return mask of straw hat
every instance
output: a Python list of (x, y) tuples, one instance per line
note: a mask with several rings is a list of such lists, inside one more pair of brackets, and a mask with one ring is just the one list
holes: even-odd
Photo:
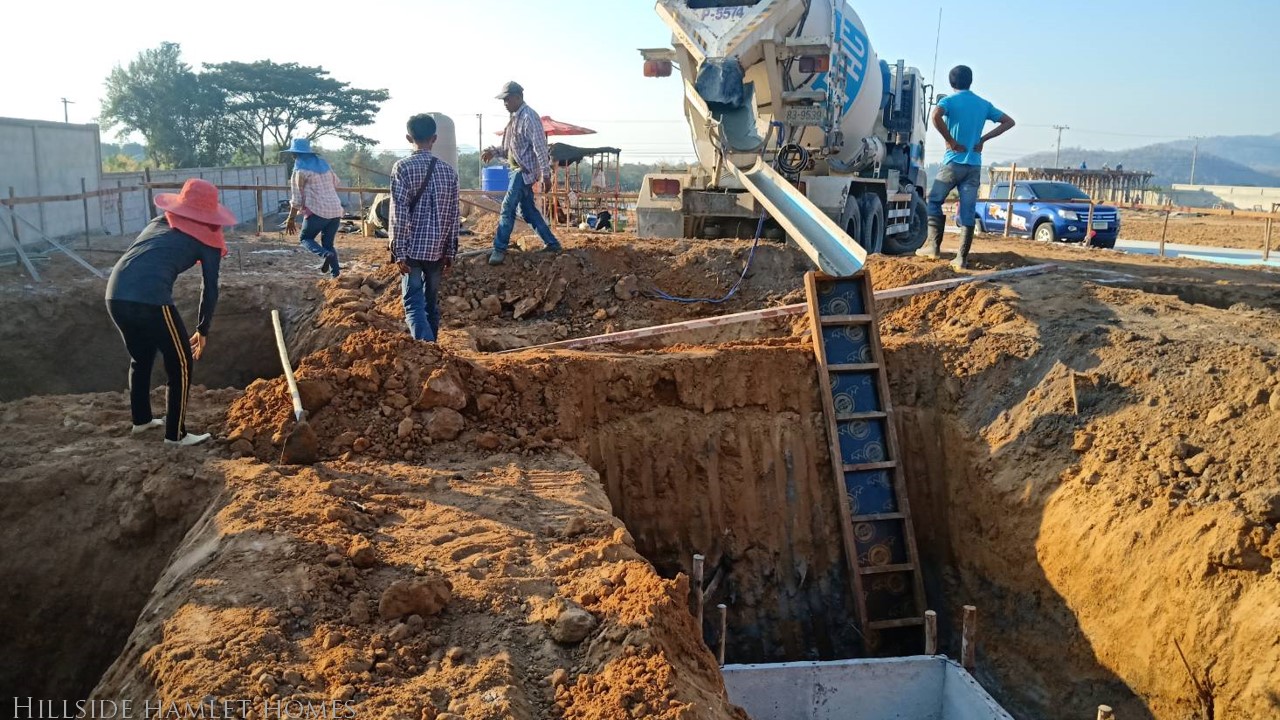
[(156, 195), (154, 201), (156, 206), (162, 210), (184, 218), (211, 225), (228, 226), (236, 225), (238, 221), (233, 212), (218, 202), (219, 194), (216, 186), (204, 179), (192, 178), (186, 181), (180, 193), (161, 193)]

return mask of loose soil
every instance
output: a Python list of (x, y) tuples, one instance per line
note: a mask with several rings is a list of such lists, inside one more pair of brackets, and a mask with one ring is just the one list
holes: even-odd
[[(370, 240), (363, 263), (287, 315), (323, 459), (309, 468), (272, 464), (291, 425), (281, 379), (260, 379), (243, 391), (198, 392), (195, 427), (220, 429), (218, 443), (182, 452), (121, 434), (128, 422), (121, 393), (34, 397), (0, 406), (0, 460), (8, 498), (0, 526), (6, 576), (29, 578), (29, 588), (0, 607), (24, 629), (5, 650), (4, 683), (55, 696), (89, 691), (102, 698), (273, 698), (357, 703), (362, 717), (744, 717), (727, 702), (716, 667), (688, 611), (688, 556), (701, 551), (720, 578), (711, 601), (730, 605), (729, 662), (845, 657), (866, 651), (853, 628), (812, 359), (803, 324), (776, 329), (771, 338), (723, 343), (723, 336), (640, 352), (484, 354), (484, 349), (541, 341), (799, 300), (799, 254), (766, 245), (737, 299), (674, 309), (641, 298), (651, 286), (688, 294), (723, 291), (740, 270), (745, 243), (690, 241), (681, 246), (583, 234), (568, 236), (565, 256), (514, 251), (501, 269), (464, 259), (446, 285), (444, 340), (437, 349), (405, 339), (395, 278)], [(1276, 274), (983, 237), (976, 248), (976, 270), (1056, 262), (1059, 272), (881, 303), (881, 324), (931, 605), (941, 613), (945, 652), (957, 654), (960, 605), (976, 604), (981, 614), (977, 676), (1018, 718), (1085, 718), (1104, 702), (1124, 718), (1258, 718), (1280, 714), (1280, 533), (1280, 304)], [(945, 264), (876, 257), (870, 266), (877, 288), (949, 277)], [(88, 626), (101, 637), (78, 647)], [(1194, 684), (1172, 641), (1186, 653)]]

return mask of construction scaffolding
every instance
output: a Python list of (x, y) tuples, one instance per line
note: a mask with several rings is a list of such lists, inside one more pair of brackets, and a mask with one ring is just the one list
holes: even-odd
[(1117, 203), (1145, 203), (1147, 194), (1151, 191), (1148, 186), (1154, 173), (1143, 171), (1129, 171), (1120, 169), (1024, 168), (1015, 166), (1011, 167), (993, 167), (989, 169), (990, 187), (1002, 182), (1009, 182), (1011, 177), (1026, 181), (1054, 181), (1071, 183), (1085, 192), (1089, 197), (1098, 202)]
[(584, 223), (593, 228), (602, 211), (609, 211), (615, 230), (623, 230), (621, 174), (620, 149), (609, 147), (582, 148), (560, 143), (553, 143), (549, 147), (553, 168), (550, 186), (543, 199), (545, 215), (553, 224), (564, 227), (577, 227)]

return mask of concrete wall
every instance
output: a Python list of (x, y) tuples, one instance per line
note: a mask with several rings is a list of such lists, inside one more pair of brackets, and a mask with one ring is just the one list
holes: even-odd
[[(98, 126), (6, 118), (0, 118), (0, 194), (7, 195), (10, 186), (18, 197), (80, 193), (82, 178), (88, 190), (98, 190), (101, 161)], [(53, 237), (84, 233), (84, 209), (81, 201), (64, 202), (17, 206), (18, 217), (32, 224), (19, 223), (19, 233), (24, 245), (41, 242), (32, 226)], [(89, 204), (90, 230), (96, 232), (102, 229), (96, 226), (101, 215), (99, 199), (90, 199)], [(5, 238), (0, 247), (8, 246), (9, 220), (4, 216), (0, 235)]]
[(882, 720), (886, 718), (901, 720), (1013, 720), (960, 666), (942, 656), (915, 657), (753, 665), (730, 665), (722, 669), (730, 700), (744, 709), (756, 720)]
[(1173, 204), (1189, 207), (1201, 207), (1210, 208), (1216, 205), (1243, 210), (1258, 210), (1269, 212), (1273, 203), (1280, 203), (1280, 188), (1269, 187), (1226, 186), (1174, 184), (1171, 190)]
[[(286, 167), (282, 165), (218, 168), (201, 168), (161, 171), (152, 171), (151, 176), (152, 182), (183, 182), (187, 179), (197, 177), (207, 180), (217, 185), (287, 185)], [(124, 234), (134, 234), (144, 228), (156, 209), (146, 207), (146, 195), (144, 189), (117, 196), (102, 197), (100, 222), (107, 232), (114, 234), (120, 233), (122, 210)], [(220, 201), (230, 209), (243, 224), (256, 221), (256, 199), (254, 190), (228, 190), (220, 192)], [(104, 173), (101, 179), (102, 187), (143, 185), (143, 173)], [(264, 191), (264, 213), (269, 214), (275, 211), (279, 200), (287, 200), (289, 194), (284, 191)], [(154, 192), (179, 192), (175, 190)], [(123, 204), (118, 205), (118, 197)]]

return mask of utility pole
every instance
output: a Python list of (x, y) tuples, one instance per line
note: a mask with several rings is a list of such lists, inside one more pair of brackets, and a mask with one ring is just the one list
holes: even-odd
[(478, 144), (477, 148), (478, 156), (478, 162), (477, 189), (483, 189), (483, 174), (484, 166), (483, 153), (484, 149), (483, 142), (483, 116), (480, 112), (476, 114), (479, 128), (478, 135)]
[(1055, 154), (1055, 168), (1060, 167), (1060, 157), (1062, 134), (1064, 130), (1070, 130), (1069, 126), (1061, 125), (1054, 125), (1053, 127), (1057, 132), (1057, 148)]
[(64, 107), (64, 123), (69, 123), (68, 104), (74, 104), (74, 101), (71, 101), (64, 97), (60, 99)]
[(1192, 160), (1189, 184), (1194, 185), (1195, 177), (1195, 173), (1198, 156), (1198, 149), (1200, 137), (1194, 137), (1193, 140), (1195, 141)]

